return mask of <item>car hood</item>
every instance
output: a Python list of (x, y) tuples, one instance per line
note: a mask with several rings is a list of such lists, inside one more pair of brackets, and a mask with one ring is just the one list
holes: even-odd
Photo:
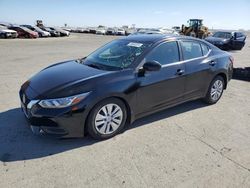
[(45, 96), (46, 94), (44, 93), (49, 93), (55, 90), (62, 88), (64, 88), (78, 82), (85, 81), (108, 73), (108, 71), (101, 70), (92, 68), (80, 63), (79, 64), (77, 60), (72, 60), (53, 65), (46, 68), (41, 71), (28, 80), (29, 86), (39, 95)]
[(0, 31), (5, 32), (16, 33), (16, 31), (7, 29), (0, 29)]
[(216, 37), (211, 37), (213, 36), (205, 38), (206, 41), (213, 42), (226, 42), (229, 40), (227, 39), (220, 38)]
[(41, 34), (48, 36), (46, 35), (50, 35), (50, 33), (46, 31), (42, 31), (44, 30), (40, 31), (40, 33), (43, 33)]

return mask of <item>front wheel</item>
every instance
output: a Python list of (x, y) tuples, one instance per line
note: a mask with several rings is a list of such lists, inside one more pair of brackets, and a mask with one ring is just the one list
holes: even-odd
[(95, 105), (91, 111), (87, 121), (87, 125), (88, 133), (94, 138), (99, 140), (111, 138), (112, 137), (119, 133), (124, 127), (126, 122), (127, 116), (127, 112), (125, 104), (120, 100), (116, 98), (109, 98)]
[(205, 102), (209, 104), (214, 104), (218, 102), (221, 97), (223, 93), (224, 87), (224, 79), (220, 76), (216, 76), (211, 83), (208, 90), (205, 98), (204, 99)]

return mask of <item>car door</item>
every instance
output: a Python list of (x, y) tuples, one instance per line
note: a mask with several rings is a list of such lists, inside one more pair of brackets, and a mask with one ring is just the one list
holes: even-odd
[(245, 35), (241, 34), (243, 33), (237, 32), (236, 32), (234, 37), (233, 38), (233, 43), (234, 49), (239, 50), (243, 48), (245, 44), (245, 39), (246, 39)]
[(151, 112), (169, 105), (180, 102), (183, 98), (184, 86), (185, 80), (183, 75), (185, 71), (184, 65), (180, 61), (180, 56), (178, 43), (175, 41), (170, 41), (168, 42), (164, 42), (160, 44), (156, 47), (145, 57), (144, 62), (156, 61), (160, 63), (162, 67), (159, 71), (149, 72), (146, 71), (142, 76), (138, 75), (138, 81), (140, 85), (137, 91), (137, 112), (141, 113), (146, 113)]
[(193, 99), (194, 98), (198, 98), (202, 96), (207, 87), (207, 85), (210, 81), (210, 71), (215, 65), (216, 63), (217, 62), (207, 57), (210, 52), (210, 49), (205, 43), (193, 40), (182, 40), (180, 41), (181, 45), (183, 62), (184, 62), (186, 71), (185, 72), (186, 81), (184, 94), (185, 98), (185, 100)]

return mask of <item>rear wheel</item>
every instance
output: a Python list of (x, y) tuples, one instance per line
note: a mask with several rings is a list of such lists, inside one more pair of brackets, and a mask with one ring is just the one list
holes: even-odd
[(211, 83), (208, 90), (205, 98), (204, 99), (205, 102), (209, 104), (214, 104), (218, 102), (218, 101), (221, 97), (223, 93), (224, 87), (224, 79), (220, 76), (216, 76)]
[(127, 113), (125, 104), (120, 100), (116, 98), (109, 98), (97, 104), (91, 111), (87, 121), (87, 126), (88, 132), (93, 138), (98, 139), (107, 139), (112, 137), (119, 133), (124, 127), (126, 122), (127, 117)]

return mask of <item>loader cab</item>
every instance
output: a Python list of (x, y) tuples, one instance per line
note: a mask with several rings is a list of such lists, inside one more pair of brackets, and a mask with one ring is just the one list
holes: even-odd
[(188, 20), (188, 23), (189, 27), (193, 27), (198, 28), (202, 26), (202, 21), (204, 20), (198, 19), (192, 19)]

